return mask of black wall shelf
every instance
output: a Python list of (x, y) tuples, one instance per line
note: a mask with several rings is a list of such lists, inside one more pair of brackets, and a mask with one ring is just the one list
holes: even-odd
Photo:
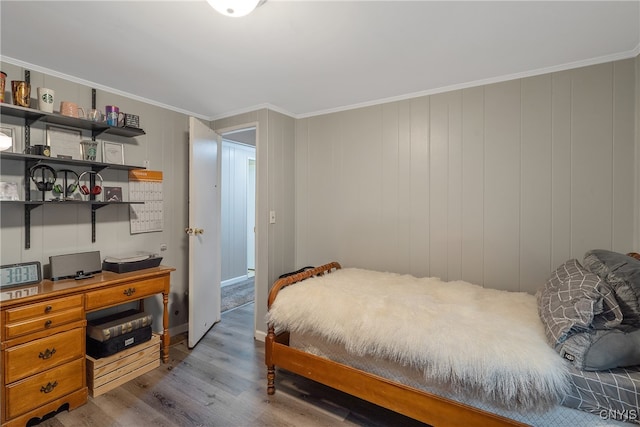
[(84, 167), (88, 167), (97, 172), (103, 169), (125, 170), (144, 169), (144, 166), (130, 165), (124, 165), (98, 162), (94, 162), (82, 160), (68, 159), (57, 158), (39, 155), (17, 153), (5, 152), (0, 152), (0, 159), (17, 160), (21, 160), (27, 162), (32, 166), (38, 163), (58, 164), (62, 165)]
[(57, 113), (48, 113), (38, 110), (4, 103), (0, 103), (0, 114), (14, 117), (23, 118), (29, 126), (36, 122), (41, 122), (60, 125), (82, 129), (91, 131), (93, 138), (103, 133), (120, 136), (129, 137), (133, 137), (145, 135), (145, 131), (139, 128), (121, 127), (112, 126), (108, 125), (104, 122), (95, 122), (84, 119), (65, 116)]
[[(24, 207), (25, 231), (25, 250), (30, 248), (31, 211), (39, 206), (62, 205), (86, 205), (91, 207), (92, 243), (96, 242), (96, 221), (95, 214), (96, 210), (108, 205), (122, 205), (141, 204), (145, 202), (108, 202), (95, 200), (95, 195), (89, 195), (90, 200), (66, 200), (62, 201), (44, 200), (46, 192), (42, 192), (42, 201), (31, 201), (30, 169), (34, 166), (41, 163), (80, 167), (90, 169), (96, 173), (104, 169), (124, 170), (145, 169), (144, 167), (133, 165), (124, 165), (69, 159), (54, 158), (38, 155), (8, 152), (0, 152), (0, 161), (20, 161), (24, 163), (25, 171), (25, 201), (2, 201), (2, 204), (15, 205), (20, 205)], [(131, 138), (145, 134), (144, 130), (137, 128), (109, 126), (104, 122), (95, 122), (84, 119), (65, 116), (58, 113), (49, 113), (34, 109), (4, 103), (0, 103), (0, 116), (8, 116), (24, 119), (25, 147), (30, 147), (30, 127), (35, 122), (55, 124), (85, 130), (91, 131), (93, 141), (98, 135), (105, 134), (127, 137)], [(92, 88), (92, 105), (95, 109), (95, 99), (96, 91)], [(91, 173), (90, 180), (90, 186), (95, 187), (95, 176)], [(29, 82), (30, 72), (25, 69), (25, 80)]]

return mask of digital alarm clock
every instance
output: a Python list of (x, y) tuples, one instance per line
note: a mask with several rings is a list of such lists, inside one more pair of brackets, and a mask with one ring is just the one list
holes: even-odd
[(0, 288), (2, 288), (39, 283), (42, 279), (41, 266), (40, 262), (35, 261), (33, 262), (18, 263), (0, 266)]

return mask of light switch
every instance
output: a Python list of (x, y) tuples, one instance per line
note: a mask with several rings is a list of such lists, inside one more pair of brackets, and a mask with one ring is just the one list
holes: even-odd
[(275, 224), (276, 222), (276, 212), (272, 210), (271, 212), (270, 210), (270, 215), (269, 220), (270, 224)]

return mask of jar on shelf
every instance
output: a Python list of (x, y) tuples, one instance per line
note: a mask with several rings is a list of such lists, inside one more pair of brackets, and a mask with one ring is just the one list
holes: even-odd
[(4, 102), (5, 90), (5, 84), (7, 75), (5, 72), (1, 71), (0, 72), (0, 102)]

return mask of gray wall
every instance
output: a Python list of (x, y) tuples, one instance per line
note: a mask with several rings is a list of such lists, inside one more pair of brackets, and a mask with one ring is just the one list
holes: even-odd
[[(256, 281), (256, 337), (264, 337), (267, 291), (280, 274), (307, 265), (337, 260), (346, 265), (465, 280), (497, 288), (534, 292), (554, 267), (569, 257), (581, 257), (586, 249), (600, 247), (623, 251), (638, 249), (640, 142), (637, 136), (640, 74), (638, 58), (298, 120), (265, 108), (212, 123), (219, 132), (255, 125), (257, 150)], [(139, 115), (147, 135), (124, 144), (128, 164), (150, 160), (150, 168), (164, 171), (165, 231), (130, 236), (127, 207), (111, 207), (98, 210), (97, 243), (90, 243), (89, 209), (83, 206), (37, 208), (33, 212), (32, 249), (24, 251), (22, 209), (2, 205), (0, 263), (33, 260), (47, 261), (49, 254), (99, 249), (105, 254), (122, 250), (159, 250), (160, 243), (168, 243), (164, 263), (178, 268), (172, 276), (171, 326), (183, 328), (186, 324), (187, 242), (183, 230), (187, 222), (188, 118), (184, 115), (100, 91), (98, 104), (114, 104)], [(58, 97), (89, 105), (90, 88), (32, 72), (32, 85), (54, 87)], [(2, 63), (11, 80), (23, 74), (21, 69)], [(268, 224), (269, 210), (277, 211), (277, 224)], [(160, 303), (147, 306), (158, 316)], [(34, 130), (34, 138), (44, 138), (44, 131)]]
[(460, 279), (499, 289), (535, 292), (555, 267), (572, 256), (581, 259), (587, 249), (602, 248), (626, 252), (637, 248), (637, 179), (635, 122), (636, 118), (636, 58), (605, 64), (297, 120), (295, 154), (296, 266), (315, 265), (337, 260), (345, 266), (370, 268), (454, 280)]
[[(257, 171), (256, 198), (256, 274), (255, 278), (256, 288), (256, 308), (255, 315), (256, 337), (263, 339), (266, 334), (266, 324), (265, 320), (268, 294), (271, 285), (281, 273), (294, 270), (295, 262), (294, 235), (295, 230), (294, 189), (294, 171), (295, 119), (280, 113), (265, 109), (218, 120), (213, 122), (213, 128), (220, 133), (235, 129), (256, 126), (256, 167)], [(269, 224), (269, 212), (272, 210), (276, 211), (277, 220), (275, 224)]]
[[(99, 250), (103, 256), (141, 250), (155, 252), (163, 256), (163, 264), (177, 268), (171, 277), (170, 314), (170, 328), (183, 331), (188, 320), (188, 306), (185, 293), (188, 289), (187, 274), (187, 242), (184, 229), (188, 222), (188, 116), (124, 97), (98, 90), (96, 103), (104, 113), (104, 105), (118, 105), (122, 111), (138, 114), (146, 135), (134, 138), (110, 137), (112, 141), (124, 143), (125, 164), (142, 165), (144, 160), (149, 160), (150, 169), (163, 171), (164, 209), (164, 231), (130, 235), (128, 206), (107, 206), (96, 211), (96, 243), (91, 243), (90, 207), (77, 205), (41, 206), (31, 211), (31, 249), (24, 250), (24, 211), (22, 207), (2, 203), (0, 221), (0, 264), (6, 264), (24, 261), (40, 261), (43, 265), (48, 263), (49, 256), (70, 253)], [(73, 101), (86, 108), (91, 106), (91, 88), (59, 78), (31, 71), (32, 99), (38, 86), (55, 89), (55, 111), (61, 100)], [(2, 180), (23, 183), (23, 166), (20, 162), (2, 161)], [(105, 185), (123, 186), (123, 194), (128, 194), (127, 172), (104, 170)], [(17, 151), (24, 149), (23, 120), (2, 116), (2, 126), (14, 127), (17, 140)], [(154, 315), (154, 326), (162, 327), (162, 298), (157, 296), (144, 307)], [(7, 73), (8, 88), (10, 94), (10, 80), (24, 80), (23, 68), (2, 62), (1, 69)], [(45, 139), (44, 125), (37, 123), (32, 126), (31, 144), (42, 144)], [(161, 252), (159, 246), (164, 243), (169, 249)], [(91, 138), (86, 131), (82, 137)]]

